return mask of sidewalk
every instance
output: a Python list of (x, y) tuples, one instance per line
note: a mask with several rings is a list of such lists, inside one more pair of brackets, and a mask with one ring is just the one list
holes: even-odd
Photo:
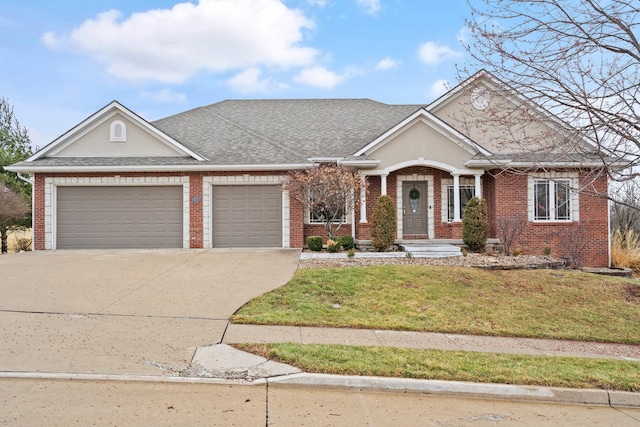
[(249, 381), (256, 385), (265, 382), (272, 385), (307, 386), (326, 388), (408, 392), (523, 401), (565, 403), (640, 408), (640, 393), (589, 389), (573, 389), (502, 384), (467, 383), (463, 382), (331, 375), (305, 373), (294, 367), (235, 349), (227, 344), (291, 342), (306, 344), (336, 344), (425, 349), (458, 350), (552, 356), (565, 356), (595, 358), (608, 358), (640, 362), (640, 346), (539, 339), (472, 336), (450, 334), (334, 328), (229, 324), (221, 344), (198, 348), (192, 361), (191, 377)]
[(266, 343), (289, 342), (305, 344), (333, 344), (394, 347), (421, 349), (458, 350), (468, 351), (552, 356), (569, 356), (593, 358), (607, 358), (640, 361), (640, 346), (620, 344), (612, 344), (543, 339), (513, 338), (436, 333), (359, 329), (284, 326), (229, 324), (224, 335), (222, 342), (227, 344), (246, 343)]

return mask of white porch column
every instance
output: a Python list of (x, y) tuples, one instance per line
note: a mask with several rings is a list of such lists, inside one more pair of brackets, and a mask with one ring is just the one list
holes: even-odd
[(388, 174), (383, 174), (385, 175), (381, 175), (381, 195), (387, 195), (387, 180)]
[(460, 179), (459, 181), (460, 175), (457, 173), (452, 173), (453, 177), (453, 183), (454, 189), (453, 187), (454, 197), (454, 215), (453, 222), (461, 222), (460, 211)]
[(351, 198), (352, 202), (351, 211), (351, 234), (354, 238), (355, 240), (356, 234), (356, 225), (355, 221), (356, 217), (355, 206), (356, 201), (355, 200), (355, 194), (354, 190), (351, 190)]
[(475, 179), (475, 193), (476, 197), (481, 198), (482, 198), (481, 176), (484, 172), (485, 171), (483, 171), (474, 175)]
[(366, 175), (361, 174), (361, 178), (363, 182), (363, 185), (360, 190), (360, 223), (367, 223), (367, 208), (366, 185)]

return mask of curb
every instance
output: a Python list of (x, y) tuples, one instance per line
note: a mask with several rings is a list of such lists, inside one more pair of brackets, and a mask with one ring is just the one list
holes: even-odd
[(204, 384), (247, 385), (265, 383), (265, 379), (261, 379), (251, 382), (244, 380), (236, 379), (201, 377), (158, 376), (148, 375), (124, 374), (88, 374), (66, 373), (25, 372), (0, 372), (0, 380), (5, 379), (23, 379), (46, 380), (96, 381), (146, 382), (165, 383), (181, 383)]
[(621, 407), (640, 408), (640, 393), (591, 389), (556, 388), (502, 384), (492, 384), (431, 380), (357, 376), (346, 376), (302, 373), (266, 379), (270, 387), (287, 386), (311, 386), (347, 390), (351, 389), (408, 393), (437, 394), (471, 398), (477, 398), (549, 403), (559, 403), (589, 405), (601, 405), (615, 407)]
[(616, 407), (640, 408), (640, 393), (591, 389), (579, 389), (520, 386), (505, 384), (492, 384), (431, 380), (357, 376), (346, 376), (306, 373), (258, 379), (253, 381), (218, 378), (186, 377), (172, 377), (141, 375), (80, 374), (60, 373), (0, 372), (0, 379), (27, 379), (93, 381), (117, 381), (229, 385), (283, 387), (312, 387), (351, 390), (360, 390), (396, 393), (414, 393), (455, 396), (466, 398), (477, 398), (546, 403), (559, 403), (581, 405), (594, 405)]

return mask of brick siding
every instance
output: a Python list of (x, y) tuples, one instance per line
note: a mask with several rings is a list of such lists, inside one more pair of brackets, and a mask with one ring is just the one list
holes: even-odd
[[(588, 241), (584, 255), (584, 265), (603, 266), (608, 265), (608, 203), (606, 199), (583, 192), (580, 196), (579, 213), (580, 221), (551, 223), (527, 222), (525, 229), (513, 247), (527, 254), (542, 254), (545, 247), (549, 247), (553, 256), (569, 256), (566, 243), (572, 236), (583, 235)], [(66, 174), (34, 174), (34, 249), (42, 251), (45, 247), (45, 177), (112, 177), (116, 175), (123, 177), (153, 177), (188, 176), (190, 196), (190, 248), (203, 248), (203, 176), (254, 175), (286, 175), (283, 171), (239, 172), (209, 172), (173, 173), (159, 172), (151, 173), (135, 172), (103, 174), (98, 173)], [(498, 237), (498, 218), (512, 216), (514, 212), (521, 212), (523, 216), (527, 216), (527, 176), (523, 174), (496, 173), (483, 174), (482, 181), (483, 196), (487, 201), (491, 239)], [(441, 206), (442, 200), (442, 179), (451, 179), (449, 172), (427, 167), (410, 167), (391, 173), (387, 178), (387, 193), (397, 204), (397, 176), (418, 174), (433, 176), (433, 204), (429, 210), (429, 215), (433, 215), (434, 239), (462, 239), (462, 224), (442, 222)], [(320, 235), (326, 243), (327, 235), (322, 224), (305, 224), (304, 209), (300, 203), (291, 198), (290, 203), (290, 248), (303, 248), (308, 236)], [(367, 177), (367, 203), (366, 210), (368, 222), (360, 223), (360, 209), (355, 212), (356, 239), (365, 240), (370, 238), (371, 220), (375, 204), (381, 193), (381, 179), (377, 176)], [(590, 190), (602, 194), (607, 193), (607, 180), (605, 175), (594, 180)], [(342, 226), (338, 235), (350, 235), (353, 227), (348, 223)], [(579, 180), (587, 179), (584, 174), (579, 174)], [(200, 202), (194, 202), (194, 198), (199, 198)]]

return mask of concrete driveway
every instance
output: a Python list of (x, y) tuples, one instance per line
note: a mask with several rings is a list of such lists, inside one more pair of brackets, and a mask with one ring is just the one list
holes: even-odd
[(230, 315), (250, 299), (284, 284), (294, 275), (299, 255), (298, 250), (170, 250), (72, 251), (38, 252), (0, 256), (0, 343), (0, 371), (160, 375), (175, 375), (188, 367), (197, 347), (221, 342)]

